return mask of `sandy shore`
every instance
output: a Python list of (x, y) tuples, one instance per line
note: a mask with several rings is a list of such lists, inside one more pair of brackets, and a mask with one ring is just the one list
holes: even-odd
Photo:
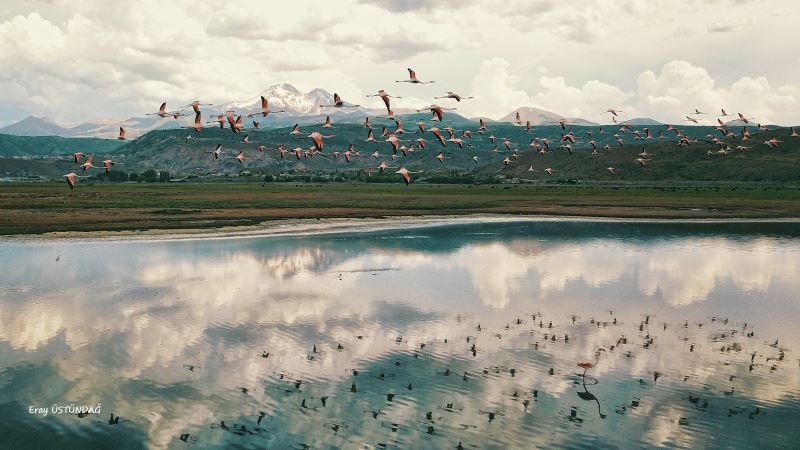
[(158, 229), (115, 231), (76, 231), (54, 232), (32, 235), (14, 235), (0, 236), (0, 241), (20, 241), (37, 242), (57, 240), (62, 241), (100, 240), (105, 241), (133, 241), (215, 239), (281, 236), (300, 236), (345, 233), (363, 233), (396, 229), (408, 229), (461, 224), (525, 222), (550, 222), (557, 221), (611, 223), (617, 222), (636, 223), (800, 223), (800, 219), (794, 218), (707, 218), (675, 219), (612, 217), (481, 214), (471, 215), (447, 215), (401, 216), (385, 218), (331, 218), (309, 219), (281, 219), (263, 222), (256, 225), (186, 229)]

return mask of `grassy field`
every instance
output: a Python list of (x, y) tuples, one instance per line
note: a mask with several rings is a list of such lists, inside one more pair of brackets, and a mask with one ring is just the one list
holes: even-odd
[(257, 224), (269, 220), (296, 218), (339, 218), (491, 213), (500, 214), (662, 218), (800, 218), (800, 188), (741, 187), (604, 187), (501, 185), (482, 186), (375, 184), (334, 184), (312, 185), (268, 183), (190, 183), (116, 184), (83, 185), (71, 193), (62, 182), (49, 184), (0, 184), (0, 235), (35, 234), (57, 231), (112, 231), (174, 229), (198, 229)]

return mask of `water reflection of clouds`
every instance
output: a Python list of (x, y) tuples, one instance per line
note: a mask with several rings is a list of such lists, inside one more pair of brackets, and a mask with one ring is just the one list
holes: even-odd
[[(800, 261), (797, 244), (763, 238), (744, 242), (715, 238), (685, 239), (647, 244), (598, 239), (581, 243), (519, 239), (468, 244), (437, 252), (365, 247), (349, 251), (346, 258), (340, 249), (301, 243), (294, 249), (227, 250), (219, 253), (197, 249), (177, 257), (170, 243), (120, 249), (121, 264), (108, 264), (109, 248), (93, 255), (91, 249), (65, 250), (65, 260), (86, 259), (57, 267), (51, 255), (32, 252), (31, 258), (0, 275), (4, 284), (30, 285), (31, 289), (0, 291), (0, 340), (18, 350), (33, 353), (62, 338), (70, 351), (53, 362), (63, 377), (76, 383), (73, 392), (88, 391), (95, 387), (111, 394), (118, 386), (100, 382), (110, 374), (124, 380), (143, 378), (160, 385), (184, 382), (191, 375), (198, 391), (219, 395), (238, 386), (256, 386), (271, 375), (272, 367), (305, 379), (344, 379), (351, 369), (400, 351), (411, 352), (422, 341), (475, 334), (472, 324), (437, 319), (459, 311), (464, 292), (435, 288), (463, 278), (477, 302), (473, 317), (498, 327), (513, 314), (524, 315), (525, 310), (508, 310), (522, 299), (546, 300), (569, 294), (574, 282), (596, 289), (613, 286), (623, 295), (640, 294), (659, 297), (674, 308), (707, 299), (721, 283), (731, 283), (737, 290), (765, 292), (777, 283), (800, 292)], [(196, 417), (182, 418), (179, 409), (160, 404), (149, 406), (150, 440), (157, 446), (164, 446), (187, 424), (209, 422), (214, 416), (216, 397), (191, 406)], [(541, 352), (546, 363), (570, 371), (574, 360), (585, 359), (596, 347), (612, 345), (618, 333), (610, 328), (575, 337), (573, 346), (543, 346)], [(646, 379), (652, 367), (669, 367), (682, 358), (679, 342), (662, 342), (659, 352), (641, 352), (623, 370)], [(521, 387), (539, 387), (556, 397), (570, 390), (570, 382), (562, 376), (547, 376), (544, 365), (519, 372), (514, 382)], [(500, 362), (489, 359), (510, 350), (526, 351), (529, 340), (479, 338), (480, 362), (514, 365), (513, 353)], [(500, 385), (492, 384), (465, 401), (472, 410), (493, 402), (511, 405), (508, 394)], [(651, 442), (670, 442), (678, 431), (670, 413), (662, 415), (651, 427)], [(678, 368), (700, 383), (720, 374), (690, 360)], [(751, 398), (774, 402), (786, 395), (780, 389), (749, 386)], [(623, 363), (610, 359), (601, 361), (595, 370), (598, 376), (619, 369)], [(202, 375), (188, 374), (181, 367), (185, 362), (205, 367)], [(545, 306), (563, 318), (571, 311), (563, 305), (551, 304)], [(319, 345), (321, 352), (312, 364), (306, 357), (312, 345)], [(270, 404), (269, 396), (254, 390), (251, 400)], [(118, 397), (117, 401), (135, 408), (140, 400)], [(272, 352), (269, 361), (258, 357), (261, 348)], [(338, 353), (336, 342), (348, 342), (346, 352)], [(394, 342), (397, 335), (413, 336), (412, 341)], [(397, 268), (374, 274), (364, 269)]]

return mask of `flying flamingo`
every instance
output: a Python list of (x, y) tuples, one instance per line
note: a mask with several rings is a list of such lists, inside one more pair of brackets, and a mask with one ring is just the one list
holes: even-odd
[(311, 134), (306, 137), (311, 139), (314, 145), (314, 148), (318, 151), (323, 150), (324, 146), (324, 138), (332, 138), (336, 135), (323, 135), (318, 132), (312, 132)]
[(373, 130), (371, 129), (369, 129), (367, 139), (366, 138), (365, 142), (375, 142), (375, 140), (373, 134)]
[(429, 110), (432, 112), (432, 120), (442, 121), (443, 111), (455, 110), (457, 108), (444, 108), (440, 106), (433, 104), (428, 107), (417, 110), (419, 112)]
[(83, 173), (92, 168), (99, 168), (98, 166), (94, 166), (92, 163), (92, 158), (91, 156), (86, 159), (86, 161), (81, 165), (82, 169), (82, 173)]
[(113, 161), (109, 159), (105, 160), (103, 160), (103, 165), (105, 169), (106, 174), (108, 174), (110, 171), (112, 166), (118, 164), (122, 164)]
[(334, 103), (330, 105), (320, 105), (320, 107), (334, 107), (338, 108), (345, 107), (358, 107), (361, 105), (345, 105), (343, 101), (340, 96), (336, 93), (333, 94), (334, 99)]
[(244, 151), (240, 151), (236, 157), (240, 164), (244, 164), (243, 163), (244, 158), (245, 160)]
[(443, 147), (446, 147), (446, 142), (438, 128), (434, 127), (429, 130), (432, 134), (434, 134)]
[(292, 131), (289, 133), (292, 135), (298, 135), (300, 134), (299, 125), (297, 122), (293, 127)]
[(200, 133), (202, 128), (202, 121), (201, 112), (197, 112), (195, 116), (194, 124), (193, 128), (196, 133)]
[(623, 112), (620, 110), (616, 110), (612, 108), (609, 108), (604, 112), (612, 114), (614, 116), (618, 116), (618, 113)]
[(323, 125), (323, 128), (331, 128), (333, 127), (332, 122), (330, 115), (327, 115), (325, 121)]
[(740, 120), (744, 122), (745, 124), (749, 124), (750, 122), (748, 121), (755, 119), (753, 118), (746, 118), (741, 112), (737, 113)]
[(119, 131), (118, 140), (126, 140), (126, 136), (125, 138), (126, 133), (125, 129), (123, 127), (119, 127)]
[(406, 82), (414, 84), (425, 84), (434, 83), (434, 81), (422, 81), (417, 78), (416, 75), (415, 71), (408, 67), (409, 79), (405, 80), (396, 80), (396, 82)]
[(67, 185), (68, 184), (69, 185), (71, 190), (74, 190), (76, 179), (77, 178), (85, 178), (89, 176), (86, 176), (78, 175), (73, 172), (72, 172), (62, 176), (66, 178)]
[(411, 174), (419, 173), (423, 173), (421, 171), (417, 172), (412, 172), (405, 168), (406, 167), (402, 167), (397, 171), (394, 173), (400, 174), (404, 181), (406, 185), (409, 185), (412, 181)]
[(213, 154), (213, 158), (217, 161), (220, 157), (222, 152), (222, 144), (218, 144), (215, 149), (215, 150), (211, 152), (206, 152)]
[(168, 114), (166, 111), (166, 102), (165, 102), (161, 104), (161, 105), (158, 112), (154, 113), (149, 113), (145, 115), (157, 115), (162, 118), (166, 117)]
[(699, 124), (699, 122), (695, 119), (686, 115), (688, 116), (685, 116), (687, 121), (690, 121), (696, 124)]
[(262, 117), (266, 117), (272, 113), (283, 113), (287, 112), (283, 110), (275, 111), (270, 111), (269, 106), (269, 102), (267, 98), (261, 95), (261, 112), (251, 114), (247, 116), (250, 117), (255, 116), (260, 114)]
[(437, 97), (433, 97), (436, 99), (448, 98), (453, 99), (459, 102), (463, 99), (471, 99), (475, 98), (471, 96), (467, 97), (464, 97), (458, 94), (451, 91), (447, 91), (446, 95)]
[(189, 104), (181, 108), (184, 109), (190, 107), (192, 107), (195, 112), (196, 113), (200, 112), (200, 107), (203, 106), (211, 106), (214, 104), (201, 104), (200, 101), (196, 100)]
[(398, 96), (392, 96), (387, 93), (382, 89), (375, 94), (366, 95), (366, 97), (380, 97), (383, 101), (386, 107), (388, 114), (391, 118), (394, 114), (390, 107), (390, 98), (403, 98)]
[(73, 154), (74, 163), (76, 164), (86, 155), (82, 152), (77, 152)]

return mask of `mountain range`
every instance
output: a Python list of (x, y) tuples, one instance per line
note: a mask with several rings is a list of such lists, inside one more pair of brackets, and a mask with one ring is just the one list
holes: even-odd
[[(258, 94), (248, 99), (212, 106), (204, 110), (204, 121), (208, 122), (214, 116), (223, 111), (234, 110), (240, 115), (254, 114), (260, 112), (260, 99), (262, 95), (270, 100), (270, 111), (285, 111), (285, 113), (276, 113), (264, 118), (255, 117), (244, 120), (248, 125), (257, 120), (263, 128), (279, 128), (299, 124), (322, 123), (326, 115), (330, 115), (334, 121), (343, 123), (360, 121), (366, 116), (377, 116), (385, 114), (384, 109), (370, 108), (362, 106), (335, 108), (320, 106), (333, 104), (333, 94), (319, 87), (308, 92), (302, 92), (289, 83), (273, 84)], [(113, 139), (117, 137), (119, 127), (125, 127), (129, 138), (135, 138), (153, 130), (168, 130), (188, 127), (194, 118), (191, 116), (175, 120), (171, 117), (161, 118), (157, 116), (133, 117), (122, 119), (103, 118), (90, 120), (73, 126), (60, 125), (45, 117), (29, 116), (17, 122), (0, 129), (0, 134), (29, 136), (91, 137)], [(499, 119), (497, 122), (513, 122), (518, 111), (523, 121), (530, 120), (533, 125), (550, 125), (562, 119), (562, 115), (542, 109), (531, 107), (520, 107)], [(588, 126), (597, 124), (581, 118), (566, 118), (570, 124)], [(651, 119), (632, 119), (630, 124), (641, 125), (659, 124)], [(395, 113), (399, 115), (415, 113), (412, 109), (394, 108)], [(360, 104), (362, 99), (343, 99), (347, 105)]]

